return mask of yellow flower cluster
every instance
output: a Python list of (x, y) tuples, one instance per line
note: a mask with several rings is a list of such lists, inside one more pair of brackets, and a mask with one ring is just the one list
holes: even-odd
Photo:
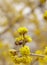
[(45, 63), (47, 63), (47, 47), (45, 47), (44, 52), (44, 56), (45, 54), (44, 58), (43, 58)]
[(15, 39), (17, 42), (18, 42), (22, 40), (23, 41), (24, 40), (23, 36), (20, 36)]
[(42, 53), (42, 51), (40, 50), (38, 50), (34, 53), (41, 55)]
[(32, 40), (30, 36), (26, 36), (25, 34), (24, 38), (22, 34), (21, 36), (20, 36), (16, 38), (15, 39), (16, 42), (15, 43), (16, 45), (20, 45), (24, 43), (25, 40), (25, 44), (27, 42), (31, 42)]
[[(35, 52), (35, 54), (38, 54), (38, 56), (36, 57), (38, 59), (39, 65), (44, 65), (47, 64), (47, 47), (45, 47), (44, 52), (40, 50), (38, 50)], [(45, 55), (41, 57), (41, 55)], [(40, 55), (40, 56), (39, 55)]]
[[(30, 55), (30, 50), (28, 46), (24, 46), (19, 49), (21, 56), (21, 57), (15, 55), (14, 58), (15, 56), (14, 62), (17, 64), (24, 63), (22, 64), (27, 64), (31, 63), (32, 59), (32, 57)], [(16, 38), (15, 39), (15, 44), (18, 45), (22, 45), (20, 44), (25, 45), (26, 43), (27, 42), (31, 42), (32, 40), (30, 36), (24, 34), (28, 32), (28, 30), (24, 27), (20, 27), (17, 31), (20, 35)]]
[[(42, 51), (41, 50), (37, 50), (35, 53), (39, 55), (35, 57), (37, 58), (37, 61), (39, 62), (39, 65), (43, 65), (44, 64), (44, 60), (43, 57), (41, 57), (42, 54)], [(40, 55), (40, 56), (39, 56)]]
[(40, 0), (40, 4), (41, 2), (42, 4), (46, 2), (46, 0)]
[[(20, 63), (26, 64), (27, 65), (27, 64), (30, 64), (32, 62), (32, 56), (29, 56), (33, 54), (30, 52), (30, 50), (28, 46), (24, 46), (19, 49), (19, 52), (17, 52), (15, 49), (9, 49), (6, 51), (7, 48), (6, 47), (7, 47), (7, 45), (3, 45), (3, 43), (2, 42), (0, 42), (0, 50), (2, 49), (3, 50), (2, 53), (0, 53), (0, 55), (4, 56), (4, 58), (8, 60), (9, 59), (9, 63), (10, 61), (14, 62), (15, 64), (20, 64)], [(39, 60), (37, 60), (39, 62), (39, 65), (44, 65), (47, 64), (47, 47), (45, 47), (44, 52), (41, 51), (41, 50), (38, 50), (35, 52), (36, 55), (35, 58)], [(20, 52), (20, 55), (18, 53)], [(6, 49), (5, 48), (6, 48)]]
[(43, 59), (46, 64), (47, 62), (47, 55), (45, 55)]
[(15, 49), (10, 49), (9, 52), (11, 56), (13, 56), (17, 55), (17, 53)]
[(9, 50), (10, 56), (12, 60), (15, 64), (20, 64), (21, 63), (26, 64), (30, 64), (32, 60), (32, 57), (30, 55), (30, 50), (28, 46), (23, 46), (25, 47), (20, 48), (20, 51), (21, 55), (20, 56), (14, 52), (16, 52), (16, 50), (12, 49)]
[(47, 10), (46, 10), (43, 15), (43, 17), (46, 21), (47, 19)]
[(32, 40), (30, 36), (24, 34), (28, 32), (27, 28), (23, 27), (21, 27), (16, 31), (19, 33), (19, 37), (18, 35), (15, 39), (15, 44), (18, 45), (24, 45), (28, 42), (31, 42)]
[(25, 34), (25, 38), (24, 36), (26, 42), (31, 42), (32, 40), (30, 36), (26, 36)]
[(25, 56), (21, 57), (15, 56), (14, 60), (12, 60), (16, 63), (14, 64), (20, 64), (21, 63), (26, 64), (30, 64), (32, 60), (32, 57), (30, 56)]
[(17, 30), (19, 34), (24, 34), (28, 32), (28, 29), (25, 27), (21, 27)]
[(20, 64), (21, 62), (21, 57), (15, 56), (13, 61), (17, 64)]
[(47, 47), (45, 47), (44, 52), (45, 55), (47, 55)]
[(26, 64), (30, 64), (32, 60), (32, 57), (30, 56), (24, 56), (20, 59), (22, 59), (22, 63)]
[(22, 44), (24, 39), (23, 36), (20, 36), (16, 38), (15, 37), (16, 45), (21, 45)]
[(23, 46), (25, 47), (20, 48), (20, 53), (23, 55), (30, 55), (30, 50), (28, 46)]
[[(35, 54), (42, 55), (42, 51), (41, 50), (37, 50), (35, 53)], [(37, 57), (37, 58), (40, 62), (42, 59), (42, 58), (38, 56)]]

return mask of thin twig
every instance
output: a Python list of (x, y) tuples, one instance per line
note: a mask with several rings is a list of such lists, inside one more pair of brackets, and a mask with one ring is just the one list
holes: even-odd
[(46, 55), (36, 54), (32, 53), (29, 55), (35, 56), (44, 57)]

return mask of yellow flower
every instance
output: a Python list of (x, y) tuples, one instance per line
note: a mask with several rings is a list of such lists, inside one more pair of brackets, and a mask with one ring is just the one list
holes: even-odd
[(30, 36), (25, 36), (25, 41), (27, 42), (31, 42), (32, 40)]
[(42, 51), (40, 50), (38, 50), (34, 53), (37, 54), (38, 54), (38, 56), (35, 57), (38, 58), (39, 61), (40, 57), (39, 55), (41, 55), (42, 55)]
[(39, 57), (38, 62), (39, 60), (39, 65), (43, 64), (44, 65), (45, 61), (44, 62), (44, 57)]
[(46, 0), (40, 0), (40, 4), (41, 2), (42, 4), (46, 2)]
[(43, 57), (38, 56), (41, 55), (43, 55), (41, 50), (37, 50), (36, 53), (37, 54), (38, 54), (37, 58), (39, 63), (39, 65), (44, 65), (44, 61)]
[(44, 55), (45, 53), (47, 56), (47, 47), (45, 47), (44, 51)]
[(46, 10), (43, 15), (43, 17), (46, 21), (47, 19), (47, 10)]
[(38, 50), (34, 53), (41, 55), (42, 53), (42, 51), (40, 50)]
[(26, 64), (30, 64), (32, 60), (32, 57), (30, 56), (23, 56), (22, 59), (22, 63)]
[(17, 30), (19, 34), (24, 34), (28, 32), (28, 29), (25, 27), (21, 27)]
[(17, 55), (17, 53), (15, 49), (11, 49), (10, 48), (9, 53), (13, 56)]
[(43, 55), (41, 50), (37, 50), (36, 53), (37, 54), (38, 54), (37, 58), (39, 63), (39, 65), (43, 65), (44, 63), (43, 57), (38, 56), (41, 55)]
[(23, 41), (24, 40), (23, 36), (20, 36), (15, 39), (17, 41), (15, 42)]
[(23, 55), (30, 55), (30, 50), (28, 46), (23, 46), (25, 47), (20, 48), (20, 53)]
[(20, 37), (15, 38), (15, 44), (17, 45), (21, 45), (22, 44), (24, 39), (23, 36), (18, 36)]
[(46, 64), (47, 62), (47, 55), (45, 55), (43, 59)]
[(14, 59), (15, 57), (14, 61), (16, 64), (20, 64), (21, 62), (21, 57), (15, 56)]

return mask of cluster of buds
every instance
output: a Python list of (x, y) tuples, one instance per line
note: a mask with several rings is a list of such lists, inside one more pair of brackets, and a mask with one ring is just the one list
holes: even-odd
[[(24, 65), (28, 65), (28, 64), (33, 63), (33, 60), (38, 61), (39, 62), (39, 65), (44, 65), (47, 64), (47, 47), (46, 46), (44, 50), (38, 50), (33, 53), (30, 50), (30, 48), (27, 46), (25, 44), (27, 43), (24, 40), (26, 40), (28, 42), (30, 41), (31, 43), (32, 39), (27, 37), (27, 38), (25, 38), (26, 34), (28, 32), (27, 29), (24, 27), (23, 28), (20, 28), (17, 30), (19, 34), (19, 36), (23, 36), (23, 39), (19, 40), (19, 41), (23, 41), (22, 46), (19, 50), (16, 50), (16, 49), (10, 49), (9, 46), (5, 44), (5, 46), (2, 41), (0, 41), (0, 51), (1, 51), (0, 56), (2, 58), (2, 61), (4, 59), (5, 61), (7, 60), (8, 61), (9, 58), (9, 62), (15, 63), (14, 64), (18, 64), (18, 65), (24, 64)], [(19, 45), (19, 42), (17, 41)], [(17, 38), (16, 39), (17, 40)], [(26, 39), (28, 39), (26, 40)], [(27, 40), (28, 40), (28, 41)], [(24, 45), (23, 44), (24, 44)], [(43, 52), (44, 51), (44, 52)]]
[(46, 10), (43, 15), (43, 17), (46, 21), (47, 19), (47, 10)]
[(31, 42), (32, 40), (30, 36), (29, 36), (25, 34), (29, 31), (28, 30), (26, 27), (20, 27), (17, 31), (19, 35), (19, 36), (15, 38), (15, 44), (18, 45), (24, 45), (28, 42)]

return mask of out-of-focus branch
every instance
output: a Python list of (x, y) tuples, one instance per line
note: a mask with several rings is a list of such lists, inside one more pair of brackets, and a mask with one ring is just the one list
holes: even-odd
[(44, 57), (46, 55), (35, 54), (36, 53), (31, 53), (31, 56), (35, 56)]

